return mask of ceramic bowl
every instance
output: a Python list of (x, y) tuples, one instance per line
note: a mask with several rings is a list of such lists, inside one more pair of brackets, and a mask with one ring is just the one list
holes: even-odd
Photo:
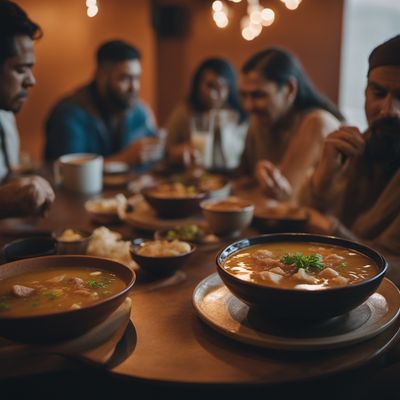
[(160, 277), (167, 276), (172, 274), (183, 266), (191, 255), (195, 250), (195, 245), (188, 243), (190, 247), (190, 251), (179, 255), (171, 256), (147, 256), (139, 254), (138, 255), (138, 251), (145, 242), (149, 242), (149, 240), (139, 238), (133, 240), (130, 247), (130, 253), (132, 258), (140, 267), (144, 271), (151, 275)]
[(124, 281), (126, 287), (110, 297), (83, 308), (32, 316), (8, 317), (0, 315), (0, 336), (16, 341), (30, 343), (45, 343), (70, 339), (82, 335), (106, 319), (124, 301), (133, 285), (136, 277), (134, 271), (120, 263), (107, 259), (85, 256), (64, 255), (60, 256), (50, 256), (14, 261), (0, 266), (0, 280), (18, 276), (29, 272), (40, 271), (55, 268), (66, 268), (75, 266), (101, 269), (112, 273)]
[(237, 235), (250, 225), (253, 217), (254, 209), (254, 205), (246, 200), (244, 200), (234, 197), (229, 197), (224, 199), (212, 199), (203, 201), (200, 205), (204, 216), (211, 232), (222, 237)]
[(184, 197), (169, 197), (165, 196), (161, 197), (154, 194), (155, 186), (149, 187), (142, 190), (142, 195), (147, 202), (161, 218), (182, 218), (190, 216), (200, 212), (200, 202), (206, 198), (207, 193), (203, 192)]
[(56, 241), (53, 237), (49, 236), (37, 236), (31, 237), (18, 239), (8, 243), (4, 246), (2, 250), (4, 259), (8, 262), (13, 261), (42, 256), (55, 255), (57, 251)]
[(309, 218), (309, 213), (307, 209), (301, 207), (285, 205), (286, 204), (280, 204), (273, 207), (267, 207), (255, 210), (252, 225), (261, 233), (295, 232), (305, 232), (307, 222)]
[[(70, 229), (66, 234), (66, 230), (61, 231), (54, 233), (54, 239), (56, 240), (57, 254), (62, 255), (70, 254), (81, 255), (85, 255), (88, 246), (92, 236), (91, 232), (86, 231), (81, 229)], [(69, 235), (73, 234), (73, 236)]]
[[(251, 307), (259, 310), (268, 317), (286, 320), (317, 320), (326, 319), (343, 314), (360, 305), (371, 295), (375, 292), (382, 280), (387, 270), (388, 264), (384, 257), (371, 248), (361, 244), (336, 237), (296, 233), (282, 233), (257, 236), (240, 240), (231, 244), (220, 251), (216, 259), (218, 273), (224, 283), (235, 296)], [(370, 258), (378, 268), (378, 273), (373, 277), (351, 285), (312, 290), (300, 289), (288, 289), (265, 285), (244, 280), (226, 271), (223, 267), (224, 261), (231, 255), (239, 250), (248, 249), (255, 245), (276, 243), (277, 242), (295, 242), (332, 245), (358, 252)]]

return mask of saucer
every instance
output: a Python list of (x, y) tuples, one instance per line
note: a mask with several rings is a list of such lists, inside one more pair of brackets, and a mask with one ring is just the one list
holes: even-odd
[(348, 346), (367, 340), (379, 334), (391, 325), (396, 319), (400, 312), (400, 293), (396, 286), (389, 280), (384, 278), (377, 291), (358, 307), (345, 314), (323, 321), (315, 322), (304, 325), (284, 323), (269, 319), (257, 311), (252, 309), (234, 296), (223, 283), (216, 272), (201, 281), (194, 290), (193, 297), (193, 304), (199, 316), (204, 322), (224, 335), (240, 342), (266, 348), (288, 350), (316, 350), (336, 348)]
[(121, 338), (130, 320), (132, 301), (128, 296), (121, 305), (105, 320), (83, 335), (73, 339), (49, 345), (33, 345), (16, 343), (0, 337), (0, 377), (8, 377), (25, 376), (35, 372), (46, 372), (52, 369), (54, 361), (54, 356), (59, 356), (72, 359), (99, 365), (105, 365), (113, 354), (116, 346), (118, 342)]

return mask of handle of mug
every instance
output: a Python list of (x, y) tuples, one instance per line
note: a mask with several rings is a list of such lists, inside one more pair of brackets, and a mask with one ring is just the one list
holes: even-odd
[(62, 181), (62, 177), (61, 164), (60, 160), (55, 160), (53, 164), (53, 174), (54, 184), (57, 185), (61, 185)]

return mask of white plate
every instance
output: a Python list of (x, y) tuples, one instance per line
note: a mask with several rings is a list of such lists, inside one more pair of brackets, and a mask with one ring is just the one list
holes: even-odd
[(203, 280), (198, 284), (193, 293), (193, 303), (198, 314), (203, 321), (224, 335), (241, 342), (267, 348), (290, 350), (316, 350), (343, 347), (363, 341), (375, 336), (390, 326), (400, 313), (400, 293), (396, 286), (389, 280), (384, 278), (377, 291), (366, 300), (362, 305), (347, 313), (323, 322), (292, 325), (288, 326), (268, 319), (245, 304), (235, 297), (222, 282), (216, 272)]

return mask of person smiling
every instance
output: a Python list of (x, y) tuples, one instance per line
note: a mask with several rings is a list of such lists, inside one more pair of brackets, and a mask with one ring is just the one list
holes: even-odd
[(295, 200), (299, 189), (318, 161), (324, 138), (341, 124), (343, 117), (335, 106), (315, 89), (302, 68), (299, 61), (289, 52), (280, 48), (269, 48), (254, 55), (243, 65), (239, 83), (239, 92), (244, 109), (251, 115), (249, 130), (246, 139), (246, 143), (239, 170), (241, 174), (255, 175), (260, 186), (268, 197), (278, 200)]

